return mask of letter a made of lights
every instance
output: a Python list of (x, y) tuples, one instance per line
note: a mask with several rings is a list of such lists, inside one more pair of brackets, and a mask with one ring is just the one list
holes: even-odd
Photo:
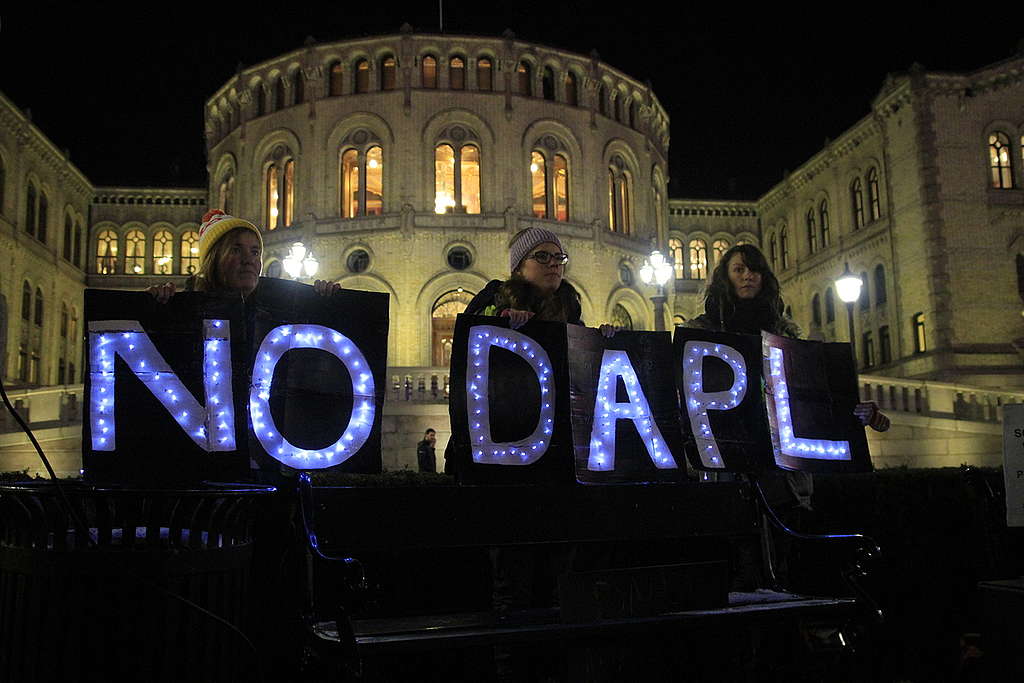
[(204, 373), (205, 407), (198, 402), (172, 370), (137, 321), (94, 321), (89, 323), (90, 381), (90, 409), (92, 450), (110, 451), (115, 449), (115, 356), (120, 356), (131, 371), (170, 413), (190, 438), (205, 451), (230, 451), (236, 448), (233, 405), (229, 323), (223, 320), (204, 320)]
[[(328, 327), (309, 324), (279, 325), (264, 337), (254, 362), (249, 402), (252, 425), (258, 440), (268, 454), (284, 464), (297, 469), (321, 469), (342, 463), (358, 451), (370, 435), (375, 417), (375, 392), (372, 372), (360, 349), (346, 336)], [(353, 408), (345, 431), (335, 443), (321, 449), (305, 449), (294, 446), (277, 430), (269, 406), (270, 393), (275, 367), (286, 351), (301, 348), (319, 349), (330, 353), (342, 361), (351, 377), (353, 393)]]
[(790, 402), (783, 361), (784, 357), (782, 349), (765, 345), (768, 352), (767, 363), (769, 371), (766, 383), (766, 393), (769, 409), (776, 417), (778, 435), (775, 447), (785, 456), (825, 460), (848, 460), (852, 459), (850, 443), (846, 441), (836, 441), (798, 437), (794, 434)]
[[(537, 461), (548, 450), (554, 423), (555, 391), (551, 363), (545, 350), (534, 340), (521, 333), (504, 328), (488, 325), (472, 326), (469, 332), (469, 352), (467, 356), (466, 390), (468, 419), (473, 461), (481, 464), (527, 465)], [(540, 417), (536, 430), (527, 438), (512, 442), (493, 443), (491, 435), (488, 394), (489, 388), (490, 349), (492, 345), (510, 351), (526, 361), (536, 374), (540, 389)]]
[[(690, 341), (685, 344), (683, 355), (683, 379), (686, 408), (702, 465), (708, 468), (724, 468), (725, 466), (709, 421), (708, 410), (728, 410), (737, 407), (742, 401), (746, 393), (747, 385), (746, 365), (743, 356), (734, 348), (726, 345), (700, 341)], [(705, 392), (703, 388), (703, 361), (706, 356), (718, 357), (730, 366), (734, 377), (732, 385), (727, 391)]]
[[(588, 469), (594, 471), (612, 471), (615, 467), (615, 428), (617, 420), (626, 419), (633, 422), (655, 466), (660, 469), (675, 469), (677, 465), (651, 413), (649, 405), (627, 353), (620, 350), (605, 350), (602, 358), (594, 408), (594, 419), (590, 442)], [(620, 376), (623, 380), (627, 394), (627, 401), (617, 402), (617, 385)]]

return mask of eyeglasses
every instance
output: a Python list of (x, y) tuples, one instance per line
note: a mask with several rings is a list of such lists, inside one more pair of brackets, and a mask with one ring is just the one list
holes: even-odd
[(555, 253), (544, 251), (538, 251), (526, 257), (537, 261), (540, 265), (545, 265), (552, 261), (557, 265), (564, 265), (568, 262), (569, 258), (568, 254), (562, 253)]

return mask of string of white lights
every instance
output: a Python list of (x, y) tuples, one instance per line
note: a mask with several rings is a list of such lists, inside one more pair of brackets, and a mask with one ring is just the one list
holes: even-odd
[[(702, 341), (690, 341), (685, 344), (682, 356), (686, 410), (702, 464), (706, 467), (720, 469), (725, 467), (717, 442), (711, 428), (708, 410), (731, 410), (741, 403), (747, 391), (747, 375), (745, 361), (741, 353), (731, 346)], [(728, 390), (706, 393), (703, 388), (703, 363), (706, 356), (718, 358), (729, 365), (733, 373), (733, 382)]]

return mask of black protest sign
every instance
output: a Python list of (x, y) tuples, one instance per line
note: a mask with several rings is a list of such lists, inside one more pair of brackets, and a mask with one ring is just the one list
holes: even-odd
[(668, 332), (640, 332), (620, 331), (612, 339), (605, 339), (598, 330), (569, 325), (567, 329), (568, 340), (570, 396), (577, 482), (586, 483), (632, 483), (678, 481), (686, 476), (675, 387), (670, 374), (664, 370), (672, 365), (672, 342)]
[(763, 333), (763, 361), (767, 410), (776, 464), (782, 469), (815, 472), (863, 472), (872, 469), (864, 428), (852, 412), (859, 401), (855, 363), (849, 344), (800, 341)]
[(507, 319), (460, 314), (456, 321), (451, 366), (450, 412), (452, 435), (446, 457), (454, 460), (454, 470), (460, 483), (549, 484), (572, 482), (572, 431), (569, 419), (568, 369), (565, 324), (533, 321), (518, 330), (509, 330)]
[(295, 469), (320, 469), (334, 466), (340, 471), (359, 473), (381, 472), (381, 424), (386, 385), (388, 319), (388, 294), (343, 289), (323, 298), (310, 287), (289, 281), (269, 279), (262, 281), (254, 301), (253, 321), (252, 384), (248, 398), (251, 417), (251, 453), (262, 469), (280, 463)]
[(673, 346), (675, 376), (681, 407), (680, 414), (687, 458), (693, 468), (709, 471), (750, 472), (772, 466), (772, 452), (761, 387), (761, 340), (758, 336), (676, 327)]

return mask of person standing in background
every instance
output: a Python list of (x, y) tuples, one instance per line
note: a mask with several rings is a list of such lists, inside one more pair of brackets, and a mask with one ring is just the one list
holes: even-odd
[(424, 434), (424, 439), (417, 444), (417, 456), (418, 470), (422, 473), (427, 472), (432, 473), (436, 473), (435, 447), (436, 439), (436, 431), (429, 427)]

